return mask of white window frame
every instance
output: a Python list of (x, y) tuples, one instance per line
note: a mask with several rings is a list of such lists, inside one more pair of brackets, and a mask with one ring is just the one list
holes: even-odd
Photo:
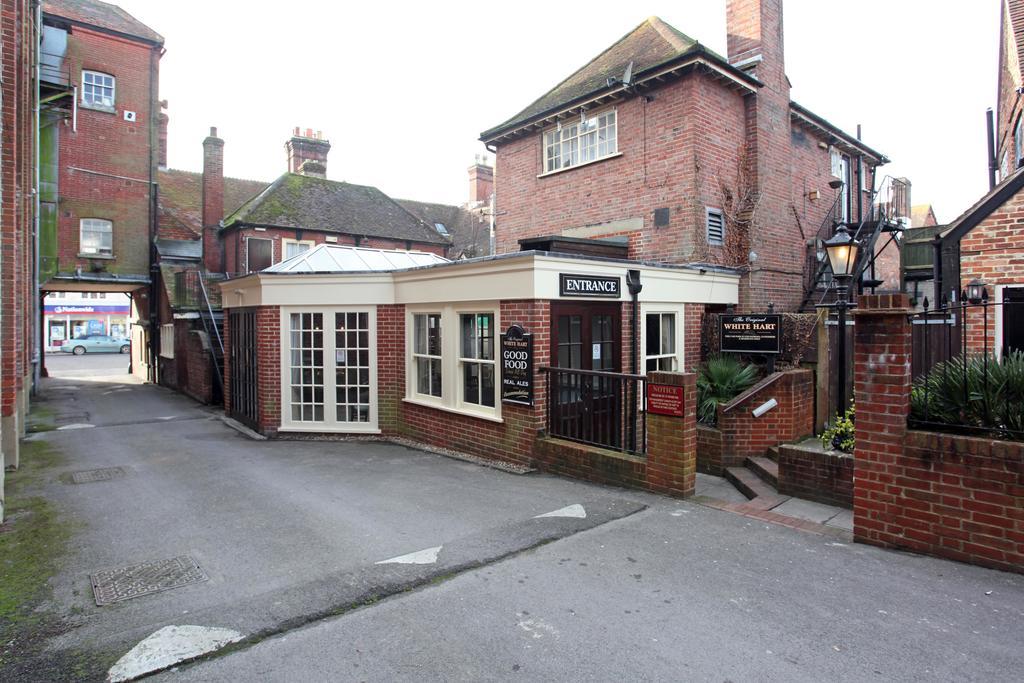
[[(95, 218), (80, 218), (79, 235), (80, 239), (79, 248), (79, 256), (94, 258), (113, 258), (113, 222), (107, 219)], [(105, 233), (109, 242), (109, 247), (105, 252), (102, 238), (97, 251), (87, 251), (84, 236), (86, 231), (94, 233), (105, 234), (99, 228), (106, 227)]]
[[(498, 382), (498, 365), (496, 361), (500, 339), (500, 334), (496, 326), (496, 314), (491, 310), (479, 310), (481, 311), (464, 312), (458, 313), (458, 338), (457, 342), (458, 358), (458, 366), (457, 377), (459, 397), (458, 403), (461, 409), (476, 410), (491, 410), (496, 407), (500, 399), (500, 386)], [(462, 347), (462, 317), (467, 316), (475, 316), (486, 315), (491, 316), (491, 359), (485, 359), (466, 356)], [(483, 366), (488, 365), (492, 368), (492, 376), (494, 380), (494, 406), (488, 406), (480, 402), (474, 402), (466, 400), (465, 393), (465, 368), (470, 365), (478, 365), (481, 369), (477, 385), (482, 385), (482, 372)]]
[(247, 274), (252, 272), (249, 267), (250, 253), (249, 242), (253, 240), (260, 240), (270, 242), (270, 265), (277, 263), (274, 259), (274, 240), (269, 237), (265, 237), (245, 236), (245, 273)]
[[(419, 305), (406, 307), (406, 402), (495, 422), (501, 422), (501, 388), (500, 363), (495, 363), (495, 407), (490, 407), (464, 401), (463, 370), (463, 358), (461, 354), (461, 316), (465, 314), (488, 314), (493, 316), (495, 357), (499, 355), (501, 322), (498, 302), (465, 302), (445, 305)], [(441, 343), (442, 390), (440, 397), (418, 394), (415, 354), (415, 316), (422, 314), (439, 314), (442, 328)], [(465, 359), (471, 362), (479, 362), (473, 359)]]
[(170, 359), (174, 359), (174, 323), (161, 324), (160, 337), (160, 348), (159, 355), (164, 358)]
[[(447, 384), (444, 371), (444, 346), (449, 334), (445, 332), (444, 315), (440, 310), (417, 311), (411, 316), (412, 332), (412, 337), (410, 349), (413, 377), (411, 391), (416, 398), (430, 402), (441, 401)], [(417, 318), (423, 318), (426, 326), (425, 333), (429, 331), (429, 321), (431, 317), (437, 317), (440, 340), (439, 354), (430, 354), (429, 343), (424, 351), (417, 350), (416, 326)], [(428, 392), (424, 393), (419, 390), (419, 368), (421, 361), (432, 365), (436, 360), (441, 367), (440, 382), (441, 380), (440, 395), (432, 393), (433, 386), (428, 388)]]
[[(82, 105), (89, 108), (93, 108), (105, 110), (114, 110), (116, 102), (116, 77), (111, 74), (99, 71), (82, 69)], [(105, 101), (98, 101), (90, 99), (89, 88), (97, 88), (106, 89), (109, 87), (110, 93), (109, 104)], [(87, 77), (106, 79), (110, 79), (110, 86), (100, 83), (87, 83)]]
[(317, 246), (314, 240), (302, 240), (287, 238), (281, 238), (281, 261), (288, 260), (287, 251), (288, 245), (292, 244), (297, 245), (307, 245), (307, 251)]
[[(378, 409), (378, 383), (377, 314), (375, 306), (282, 306), (280, 310), (280, 336), (281, 398), (280, 431), (295, 432), (325, 432), (379, 434)], [(337, 384), (336, 362), (335, 317), (336, 313), (367, 313), (369, 333), (369, 359), (370, 413), (368, 422), (350, 422), (338, 420), (336, 396)], [(290, 316), (295, 313), (322, 313), (324, 322), (323, 346), (324, 360), (324, 417), (323, 421), (294, 421), (291, 416), (291, 340)]]
[[(641, 304), (641, 344), (640, 348), (643, 355), (643, 363), (641, 367), (644, 374), (647, 373), (647, 361), (650, 359), (671, 357), (675, 359), (675, 367), (674, 372), (685, 372), (685, 338), (684, 334), (685, 326), (684, 313), (686, 308), (681, 304), (676, 305), (668, 304)], [(673, 353), (663, 353), (647, 356), (647, 315), (675, 315), (675, 348)]]
[[(709, 245), (720, 246), (724, 245), (726, 237), (726, 224), (724, 212), (722, 209), (715, 207), (705, 207), (705, 234), (706, 240)], [(717, 215), (721, 224), (721, 239), (712, 239), (711, 234), (711, 215)]]
[[(609, 158), (619, 156), (617, 127), (619, 119), (616, 108), (612, 108), (589, 113), (581, 117), (571, 117), (541, 132), (542, 160), (542, 176), (577, 168)], [(601, 118), (613, 117), (612, 122), (601, 125)], [(584, 146), (584, 141), (588, 138), (592, 143)], [(601, 140), (602, 129), (605, 133), (605, 141)], [(602, 144), (606, 145), (603, 154), (601, 148)], [(608, 130), (612, 130), (612, 136), (607, 135)], [(593, 150), (584, 154), (584, 149)], [(587, 130), (581, 130), (585, 126)]]

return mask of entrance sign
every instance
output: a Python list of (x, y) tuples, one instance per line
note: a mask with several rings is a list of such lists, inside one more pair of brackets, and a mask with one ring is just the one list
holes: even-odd
[(601, 276), (583, 275), (560, 273), (559, 278), (559, 292), (561, 297), (575, 297), (620, 298), (621, 290), (621, 278), (614, 276)]
[(533, 363), (533, 336), (518, 325), (512, 325), (501, 336), (501, 401), (505, 403), (532, 406), (534, 402)]
[(648, 383), (646, 387), (648, 413), (653, 414), (680, 417), (684, 417), (684, 409), (683, 386), (664, 385)]
[(779, 354), (781, 350), (781, 316), (777, 314), (722, 314), (720, 318), (720, 353)]

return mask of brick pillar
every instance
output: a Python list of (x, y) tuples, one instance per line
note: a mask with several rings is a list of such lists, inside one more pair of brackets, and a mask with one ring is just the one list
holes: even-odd
[(696, 468), (696, 373), (651, 372), (647, 377), (648, 384), (683, 388), (683, 417), (647, 413), (647, 467), (646, 472), (648, 488), (653, 491), (679, 497), (688, 497), (694, 495)]
[(206, 270), (212, 272), (223, 272), (224, 268), (221, 245), (219, 238), (219, 224), (224, 217), (223, 140), (217, 137), (217, 128), (211, 127), (210, 134), (203, 142), (202, 210), (203, 242), (203, 260)]
[(906, 294), (861, 295), (855, 310), (854, 373), (855, 378), (854, 391), (856, 410), (856, 444), (854, 456), (854, 536), (857, 541), (879, 545), (899, 544), (890, 523), (894, 516), (886, 507), (894, 501), (890, 486), (900, 475), (898, 470), (907, 434), (907, 419), (910, 407), (911, 373), (911, 329), (908, 317), (909, 301)]

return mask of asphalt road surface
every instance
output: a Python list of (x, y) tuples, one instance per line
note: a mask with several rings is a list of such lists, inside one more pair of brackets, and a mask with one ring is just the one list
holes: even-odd
[(87, 353), (78, 357), (71, 353), (54, 352), (45, 354), (45, 364), (50, 377), (70, 378), (79, 377), (99, 377), (123, 374), (127, 376), (130, 359), (129, 354), (109, 353)]
[[(387, 443), (250, 440), (225, 426), (212, 411), (166, 389), (112, 380), (48, 379), (43, 400), (64, 429), (33, 435), (61, 453), (39, 490), (76, 529), (60, 571), (52, 580), (54, 606), (73, 627), (51, 639), (39, 670), (70, 652), (98, 652), (102, 667), (82, 675), (97, 679), (148, 636), (172, 625), (227, 629), (242, 639), (235, 651), (157, 674), (160, 681), (251, 681), (712, 680), (716, 681), (1019, 680), (1024, 661), (1024, 577), (854, 544), (773, 525), (691, 503), (536, 474), (515, 475)], [(95, 603), (90, 577), (102, 570), (180, 556), (192, 557), (208, 579), (101, 607)], [(117, 466), (124, 475), (93, 483), (71, 484), (74, 473)], [(538, 517), (559, 510), (568, 516)]]

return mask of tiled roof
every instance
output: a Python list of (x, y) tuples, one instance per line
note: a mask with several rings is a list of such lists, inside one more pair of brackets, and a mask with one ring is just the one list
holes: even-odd
[[(174, 169), (158, 171), (158, 191), (161, 228), (183, 226), (197, 235), (201, 235), (202, 221), (202, 174)], [(260, 193), (268, 186), (268, 182), (224, 177), (224, 204), (225, 216), (234, 212), (247, 201)]]
[(487, 255), (489, 251), (489, 227), (486, 219), (482, 216), (459, 206), (399, 199), (395, 200), (406, 209), (420, 218), (429, 225), (434, 226), (439, 223), (443, 225), (451, 237), (453, 248), (452, 252), (453, 257), (464, 256), (468, 258)]
[(43, 11), (50, 15), (140, 38), (150, 42), (161, 44), (165, 41), (162, 36), (135, 18), (118, 6), (96, 0), (43, 0)]
[(357, 185), (287, 172), (262, 192), (225, 219), (225, 227), (241, 223), (342, 233), (346, 234), (447, 245), (450, 241), (441, 236), (433, 226), (429, 226), (375, 187)]
[(633, 75), (657, 66), (699, 48), (709, 53), (705, 47), (657, 17), (650, 17), (585, 65), (510, 119), (482, 134), (481, 138), (486, 138), (493, 132), (520, 124), (542, 113), (551, 111), (585, 96), (607, 88), (609, 78), (621, 78), (629, 64), (633, 63)]

